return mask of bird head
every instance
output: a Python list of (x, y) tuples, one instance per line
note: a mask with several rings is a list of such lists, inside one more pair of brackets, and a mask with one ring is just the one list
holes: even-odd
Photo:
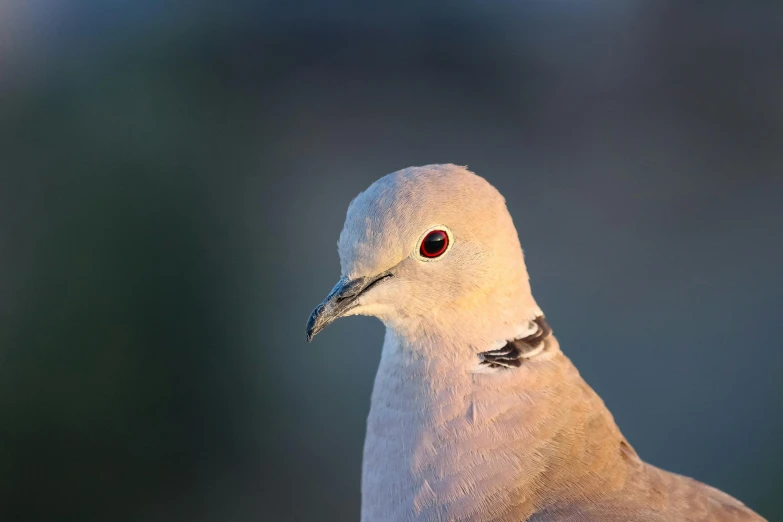
[(338, 244), (342, 276), (327, 297), (313, 312), (307, 326), (307, 341), (339, 317), (358, 314), (376, 316), (397, 333), (414, 330), (435, 333), (449, 330), (486, 327), (499, 319), (511, 324), (522, 306), (532, 309), (523, 315), (532, 316), (534, 308), (522, 252), (516, 231), (502, 195), (484, 179), (463, 167), (447, 164), (408, 168), (384, 176), (355, 198), (349, 206), (345, 223)]

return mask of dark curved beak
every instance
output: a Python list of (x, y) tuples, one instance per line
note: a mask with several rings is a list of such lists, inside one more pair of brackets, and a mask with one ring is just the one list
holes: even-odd
[(358, 305), (358, 299), (361, 294), (388, 277), (393, 277), (389, 271), (374, 277), (362, 277), (351, 280), (345, 277), (341, 278), (323, 302), (314, 309), (307, 323), (307, 341), (310, 342), (314, 336), (334, 321)]

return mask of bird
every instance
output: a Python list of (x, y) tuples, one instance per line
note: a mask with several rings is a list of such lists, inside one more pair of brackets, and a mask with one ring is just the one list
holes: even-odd
[(680, 522), (745, 522), (765, 520), (738, 500), (710, 486), (644, 462), (622, 434), (609, 410), (567, 357), (532, 294), (523, 251), (504, 197), (488, 181), (464, 167), (450, 163), (405, 168), (380, 178), (350, 203), (338, 245), (342, 276), (307, 322), (307, 342), (337, 318), (354, 315), (375, 316), (385, 324), (385, 334), (367, 422), (361, 477), (361, 522)]

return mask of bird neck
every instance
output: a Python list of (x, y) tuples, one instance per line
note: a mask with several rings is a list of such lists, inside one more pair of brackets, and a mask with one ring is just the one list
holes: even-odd
[(544, 315), (532, 295), (526, 272), (519, 271), (514, 274), (502, 274), (493, 285), (479, 288), (456, 299), (426, 310), (415, 309), (412, 313), (395, 317), (384, 321), (391, 334), (398, 340), (399, 345), (428, 352), (442, 353), (446, 350), (472, 361), (480, 353), (516, 338), (530, 327), (531, 322)]
[[(525, 362), (520, 367), (484, 374), (469, 372), (465, 356), (454, 346), (441, 345), (436, 351), (422, 345), (412, 346), (388, 330), (374, 389), (365, 450), (365, 493), (369, 496), (376, 484), (422, 484), (438, 493), (427, 499), (416, 498), (417, 508), (426, 510), (429, 502), (443, 510), (444, 499), (449, 499), (445, 508), (453, 519), (504, 520), (504, 503), (495, 503), (499, 497), (526, 498), (527, 506), (518, 506), (518, 513), (532, 513), (566, 495), (576, 482), (585, 495), (608, 477), (627, 477), (630, 460), (639, 460), (624, 440), (611, 415), (595, 392), (586, 384), (568, 358), (563, 355), (555, 338), (548, 336), (544, 353)], [(403, 497), (377, 500), (386, 513), (405, 508), (409, 499)], [(474, 490), (483, 497), (465, 507), (458, 502), (463, 490)], [(490, 506), (490, 511), (480, 514), (459, 511), (470, 506)]]

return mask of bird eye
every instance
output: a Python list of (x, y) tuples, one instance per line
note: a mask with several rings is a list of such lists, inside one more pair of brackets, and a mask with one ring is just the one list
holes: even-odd
[(430, 258), (436, 258), (443, 254), (447, 249), (449, 242), (448, 234), (442, 230), (431, 230), (423, 239), (420, 246), (420, 253), (423, 257)]

